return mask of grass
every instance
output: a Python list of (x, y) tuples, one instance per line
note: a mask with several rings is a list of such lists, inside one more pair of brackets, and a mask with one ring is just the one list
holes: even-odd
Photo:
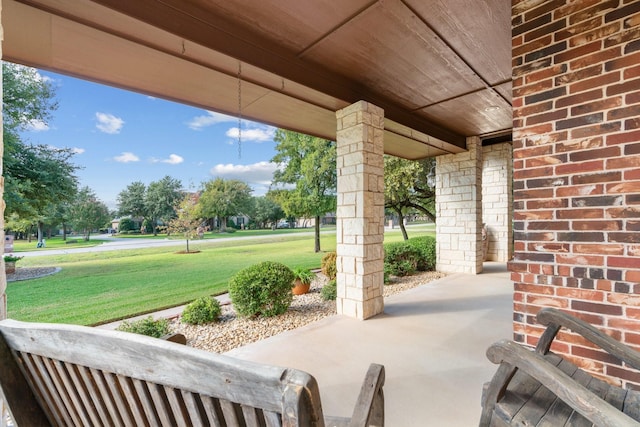
[[(9, 317), (20, 320), (82, 324), (88, 325), (103, 323), (186, 303), (204, 295), (213, 295), (226, 292), (228, 280), (240, 269), (264, 260), (279, 261), (291, 267), (315, 268), (320, 266), (320, 261), (324, 253), (313, 253), (313, 236), (286, 234), (274, 239), (243, 239), (199, 245), (197, 249), (202, 252), (190, 254), (175, 254), (176, 250), (181, 250), (182, 246), (93, 253), (80, 253), (24, 258), (19, 267), (56, 266), (63, 268), (60, 273), (38, 279), (9, 283), (7, 290)], [(321, 246), (326, 251), (335, 250), (335, 233), (321, 234)], [(395, 230), (385, 235), (385, 241), (398, 241), (402, 239), (399, 231)], [(411, 235), (426, 234), (415, 230)]]
[(87, 241), (81, 236), (68, 236), (66, 241), (57, 236), (50, 238), (45, 238), (46, 248), (37, 248), (37, 239), (32, 239), (31, 243), (27, 240), (14, 240), (14, 253), (16, 252), (35, 251), (33, 250), (44, 251), (54, 249), (71, 249), (79, 247), (86, 247), (95, 246), (101, 243), (100, 241)]

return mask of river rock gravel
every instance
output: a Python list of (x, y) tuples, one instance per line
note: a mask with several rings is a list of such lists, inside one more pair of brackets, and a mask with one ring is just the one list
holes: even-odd
[[(171, 321), (171, 328), (172, 332), (184, 334), (187, 339), (187, 344), (196, 348), (219, 353), (223, 353), (235, 348), (270, 337), (285, 331), (295, 329), (336, 313), (335, 301), (323, 301), (319, 290), (327, 283), (326, 277), (320, 273), (312, 283), (309, 293), (295, 297), (288, 311), (281, 315), (272, 317), (248, 318), (237, 317), (231, 304), (222, 306), (222, 314), (217, 322), (204, 325), (189, 325), (180, 322), (179, 318)], [(423, 272), (413, 275), (394, 279), (391, 283), (384, 286), (384, 296), (386, 297), (415, 287), (443, 277), (446, 274), (435, 272)]]

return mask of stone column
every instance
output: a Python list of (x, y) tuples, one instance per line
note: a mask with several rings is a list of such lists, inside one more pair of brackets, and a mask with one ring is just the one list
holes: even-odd
[[(5, 204), (3, 194), (4, 196), (4, 176), (2, 160), (4, 148), (3, 142), (0, 146), (0, 237), (2, 240), (2, 249), (0, 249), (0, 255), (4, 254), (4, 239), (5, 235), (4, 230), (4, 216)], [(7, 318), (7, 312), (6, 289), (7, 285), (4, 267), (4, 260), (2, 256), (0, 263), (0, 320)], [(0, 60), (2, 57), (2, 52), (3, 30), (1, 20), (0, 21)], [(3, 134), (3, 120), (2, 103), (0, 103), (0, 135)], [(2, 80), (0, 78), (0, 94), (3, 94)], [(2, 14), (2, 0), (0, 0), (0, 18)], [(0, 73), (2, 70), (2, 64), (0, 61)]]
[(383, 284), (384, 191), (384, 165), (383, 152), (384, 110), (366, 102), (360, 101), (337, 112), (337, 295), (337, 313), (363, 320), (384, 312)]
[(512, 230), (513, 210), (513, 201), (512, 182), (513, 176), (512, 147), (511, 143), (502, 143), (483, 147), (482, 192), (482, 213), (483, 223), (487, 226), (489, 243), (487, 260), (492, 261), (505, 262), (509, 261), (513, 252), (513, 234)]
[(444, 272), (456, 272), (474, 274), (482, 273), (482, 148), (480, 138), (471, 136), (467, 141), (467, 152), (438, 156), (436, 160), (436, 217), (437, 257), (436, 270)]

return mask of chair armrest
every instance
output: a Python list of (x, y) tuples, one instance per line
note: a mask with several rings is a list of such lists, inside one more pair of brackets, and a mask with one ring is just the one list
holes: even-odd
[(487, 357), (495, 364), (505, 363), (526, 373), (538, 381), (575, 410), (595, 424), (602, 426), (612, 426), (622, 427), (631, 426), (638, 427), (640, 424), (593, 393), (583, 386), (579, 384), (558, 368), (547, 362), (544, 357), (536, 352), (531, 351), (511, 341), (503, 340), (492, 345), (487, 351)]
[(384, 427), (384, 397), (382, 388), (385, 381), (385, 370), (383, 365), (375, 364), (371, 364), (368, 370), (362, 385), (351, 419), (339, 417), (325, 417), (325, 423), (327, 427)]
[(634, 368), (640, 369), (640, 353), (621, 343), (589, 324), (577, 318), (556, 309), (550, 308), (542, 308), (537, 315), (537, 321), (541, 324), (547, 326), (547, 328), (541, 337), (536, 348), (536, 353), (545, 354), (548, 352), (552, 342), (559, 330), (563, 327), (577, 333), (610, 354), (625, 362)]

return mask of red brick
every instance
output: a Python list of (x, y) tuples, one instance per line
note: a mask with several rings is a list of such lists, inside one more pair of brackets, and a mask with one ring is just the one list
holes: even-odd
[(606, 96), (613, 96), (618, 94), (625, 93), (635, 90), (640, 86), (640, 79), (635, 79), (631, 80), (626, 80), (622, 83), (615, 85), (608, 86), (606, 90)]
[(558, 64), (578, 58), (587, 55), (592, 54), (600, 50), (602, 45), (601, 41), (596, 41), (591, 43), (590, 43), (576, 47), (564, 50), (564, 51), (557, 54), (553, 57), (554, 63)]
[(601, 350), (594, 350), (586, 348), (579, 346), (572, 346), (572, 354), (581, 358), (584, 358), (592, 360), (598, 360), (605, 363), (610, 364), (621, 364), (620, 360), (606, 352)]
[(625, 97), (625, 101), (627, 104), (631, 104), (640, 103), (640, 91), (636, 92), (627, 93)]
[(611, 135), (606, 136), (606, 145), (620, 144), (632, 142), (640, 141), (640, 130), (637, 131), (625, 132), (617, 134)]
[[(593, 27), (592, 31), (585, 32), (569, 40), (570, 46), (578, 46), (586, 44), (595, 40), (599, 40), (616, 33), (620, 30), (620, 23), (615, 22), (608, 25), (597, 27)], [(598, 21), (598, 20), (602, 18), (594, 18), (596, 19), (586, 22), (590, 24), (594, 21)], [(598, 22), (596, 22), (597, 26)]]
[(633, 269), (640, 269), (640, 257), (619, 257), (613, 256), (608, 258), (607, 265), (613, 267), (621, 267)]
[(512, 93), (514, 97), (521, 97), (542, 92), (543, 91), (553, 88), (553, 79), (548, 79), (543, 81), (539, 81), (533, 84), (526, 86), (515, 88), (513, 89)]
[(584, 196), (603, 194), (604, 186), (600, 184), (589, 184), (591, 185), (575, 186), (567, 186), (561, 187), (556, 189), (556, 196), (561, 197)]
[(584, 104), (571, 108), (571, 115), (576, 116), (584, 114), (588, 114), (599, 111), (605, 110), (609, 110), (613, 108), (618, 107), (622, 105), (622, 97), (611, 97), (595, 102), (591, 102)]
[(583, 0), (585, 1), (573, 2), (565, 2), (565, 5), (557, 8), (553, 11), (553, 20), (558, 19), (569, 16), (589, 6), (597, 4), (602, 0)]
[(524, 77), (527, 84), (533, 83), (542, 80), (550, 79), (552, 77), (560, 75), (566, 72), (567, 68), (566, 64), (561, 65), (556, 65), (528, 74)]
[[(603, 21), (601, 15), (587, 21), (584, 21), (576, 25), (574, 25), (563, 30), (556, 31), (554, 35), (554, 40), (561, 40), (571, 38), (584, 33), (590, 30), (598, 28), (602, 25)], [(569, 44), (574, 46), (575, 44)]]
[(623, 207), (621, 208), (613, 207), (606, 210), (608, 217), (613, 218), (640, 218), (640, 207)]
[(527, 304), (540, 306), (541, 307), (554, 307), (560, 309), (564, 308), (568, 308), (569, 303), (566, 299), (549, 297), (544, 297), (531, 295), (527, 295)]
[(566, 255), (558, 254), (556, 257), (557, 262), (563, 264), (575, 265), (600, 266), (604, 265), (604, 257), (600, 256), (581, 254), (572, 255), (568, 254)]
[(625, 157), (611, 159), (607, 159), (606, 163), (606, 167), (608, 170), (621, 169), (632, 168), (636, 168), (640, 167), (640, 156), (629, 156)]
[(592, 174), (576, 175), (572, 177), (572, 184), (577, 185), (582, 184), (595, 183), (599, 183), (616, 182), (621, 180), (621, 173), (617, 171), (613, 171), (609, 172), (595, 173)]
[(553, 167), (543, 167), (539, 168), (525, 169), (516, 170), (514, 173), (514, 180), (519, 180), (523, 179), (539, 177), (544, 176), (551, 176), (554, 174)]
[(569, 132), (563, 131), (561, 132), (555, 132), (547, 134), (541, 135), (532, 135), (524, 138), (524, 145), (527, 147), (531, 147), (536, 146), (553, 144), (560, 141), (565, 141)]
[(514, 191), (514, 200), (539, 199), (549, 199), (553, 197), (553, 189), (547, 188), (542, 189), (528, 190)]
[(640, 117), (634, 117), (634, 118), (626, 120), (625, 121), (625, 126), (624, 126), (626, 130), (640, 129)]
[(595, 3), (592, 7), (585, 7), (583, 2), (576, 2), (584, 6), (579, 9), (573, 14), (569, 18), (569, 22), (572, 24), (586, 20), (593, 16), (601, 14), (603, 12), (609, 11), (615, 9), (619, 6), (619, 0), (606, 0)]
[[(610, 85), (619, 81), (621, 77), (619, 72), (611, 72), (609, 73), (600, 75), (600, 76), (585, 79), (569, 85), (569, 93), (573, 94), (585, 91)], [(609, 96), (624, 92), (622, 89), (620, 92), (614, 93), (610, 93), (611, 85), (607, 90), (606, 94)], [(622, 85), (616, 85), (617, 87)]]
[(640, 306), (640, 295), (633, 295), (617, 293), (608, 294), (607, 301), (608, 302), (615, 305), (632, 306), (636, 306), (636, 307)]
[(564, 208), (568, 207), (568, 202), (566, 199), (550, 198), (552, 199), (534, 200), (528, 200), (525, 207), (529, 210), (550, 209), (557, 209)]
[(553, 146), (546, 144), (548, 145), (536, 146), (514, 150), (513, 155), (514, 159), (527, 158), (535, 157), (539, 156), (543, 156), (551, 154), (553, 150)]
[(556, 295), (560, 297), (571, 299), (577, 299), (601, 302), (605, 302), (605, 294), (599, 291), (574, 288), (556, 288)]
[(624, 180), (636, 180), (640, 179), (640, 169), (635, 169), (633, 170), (629, 170), (624, 172)]
[(605, 164), (603, 160), (595, 160), (589, 162), (571, 163), (567, 163), (556, 166), (555, 170), (555, 174), (560, 175), (564, 175), (581, 173), (585, 173), (598, 172), (604, 170), (604, 166)]
[(559, 219), (600, 219), (604, 218), (604, 209), (579, 209), (575, 208), (571, 209), (560, 210), (556, 211), (556, 217)]
[(607, 184), (606, 189), (607, 187), (607, 193), (612, 194), (619, 194), (636, 193), (640, 192), (640, 181), (633, 181), (629, 182), (624, 182), (613, 184)]
[(531, 106), (516, 108), (513, 109), (513, 113), (514, 117), (526, 117), (531, 115), (540, 113), (548, 111), (553, 108), (553, 101), (547, 101), (547, 102), (535, 104)]
[(593, 137), (589, 137), (578, 140), (573, 140), (565, 142), (560, 143), (555, 146), (556, 152), (566, 152), (578, 150), (587, 150), (603, 146), (604, 141), (602, 136), (597, 136)]
[(632, 320), (627, 317), (623, 318), (618, 318), (614, 317), (609, 319), (607, 323), (610, 328), (621, 330), (637, 331), (640, 330), (640, 320)]
[(613, 120), (630, 117), (635, 116), (640, 116), (640, 105), (635, 105), (612, 110), (608, 112), (607, 116), (608, 120)]
[(518, 211), (514, 212), (514, 220), (550, 220), (555, 218), (555, 210), (547, 210), (543, 211), (537, 210), (535, 211), (528, 211), (524, 212), (522, 211)]
[(594, 64), (604, 62), (616, 58), (620, 57), (622, 54), (620, 45), (615, 47), (600, 51), (584, 57), (574, 60), (569, 63), (569, 69), (576, 70), (581, 68), (590, 66)]
[(574, 152), (569, 155), (569, 160), (573, 162), (582, 162), (587, 161), (594, 158), (601, 159), (605, 159), (610, 158), (617, 157), (621, 155), (621, 151), (619, 146), (608, 146), (608, 147), (597, 149), (593, 149), (586, 151), (580, 151)]
[(516, 128), (514, 124), (513, 138), (517, 139), (532, 135), (536, 135), (541, 134), (553, 132), (553, 128), (552, 124), (542, 124), (534, 126), (528, 127), (524, 127)]
[(617, 231), (622, 230), (622, 221), (602, 220), (593, 220), (591, 221), (574, 221), (571, 223), (573, 229), (578, 231), (591, 230), (613, 231)]
[(612, 122), (596, 125), (583, 127), (571, 130), (571, 138), (577, 139), (609, 133), (617, 132), (621, 130), (622, 127), (620, 122)]
[(623, 79), (626, 80), (634, 79), (635, 78), (640, 77), (640, 65), (637, 65), (637, 66), (630, 68), (624, 70), (623, 75)]
[[(586, 312), (593, 313), (597, 313), (605, 315), (614, 316), (620, 316), (623, 314), (623, 310), (621, 306), (613, 306), (608, 304), (600, 303), (589, 302), (585, 301), (573, 300), (571, 303), (571, 307), (573, 310)], [(609, 326), (613, 326), (610, 319)]]
[(567, 156), (563, 154), (552, 156), (552, 155), (529, 158), (525, 161), (525, 167), (532, 168), (550, 165), (555, 165), (563, 163), (567, 161)]
[(541, 114), (530, 116), (526, 119), (527, 126), (534, 125), (539, 123), (552, 122), (557, 120), (566, 118), (568, 114), (567, 108), (561, 110), (557, 110)]
[(556, 106), (558, 108), (560, 108), (573, 105), (586, 103), (603, 97), (603, 90), (600, 88), (599, 88), (586, 92), (579, 93), (564, 97), (560, 97), (555, 100)]
[(620, 244), (573, 244), (573, 252), (577, 254), (608, 255), (624, 255), (625, 246)]

